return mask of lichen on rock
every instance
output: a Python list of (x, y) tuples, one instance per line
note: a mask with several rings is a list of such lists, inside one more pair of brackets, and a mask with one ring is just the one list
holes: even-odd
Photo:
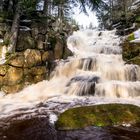
[(90, 126), (97, 126), (101, 127), (108, 126), (120, 125), (127, 124), (133, 124), (140, 123), (140, 108), (136, 106), (127, 104), (102, 104), (104, 105), (99, 105), (89, 106), (74, 108), (68, 110), (61, 114), (60, 115), (58, 120), (56, 123), (56, 128), (59, 130), (70, 130), (84, 128)]

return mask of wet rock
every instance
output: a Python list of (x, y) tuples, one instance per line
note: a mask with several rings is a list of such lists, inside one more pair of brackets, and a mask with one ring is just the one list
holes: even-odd
[(0, 76), (0, 86), (4, 85), (3, 84), (3, 76)]
[(20, 67), (20, 68), (24, 66), (25, 59), (24, 58), (23, 54), (21, 53), (16, 53), (16, 55), (12, 56), (9, 61), (8, 64), (15, 67)]
[(34, 83), (37, 83), (46, 79), (46, 74), (41, 74), (43, 75), (36, 75), (34, 78)]
[(4, 83), (7, 85), (12, 85), (20, 83), (23, 79), (23, 69), (19, 68), (12, 67), (10, 66), (4, 78)]
[(97, 105), (93, 106), (81, 107), (70, 109), (66, 111), (60, 115), (58, 120), (56, 124), (56, 128), (59, 130), (68, 130), (79, 129), (84, 128), (88, 126), (96, 126), (105, 127), (103, 126), (125, 125), (129, 124), (132, 125), (139, 123), (140, 123), (140, 108), (136, 106), (132, 105), (114, 104), (106, 104), (104, 105)]
[(24, 67), (26, 67), (30, 68), (34, 66), (40, 65), (42, 62), (41, 58), (41, 54), (39, 50), (32, 49), (28, 49), (24, 52), (25, 62), (25, 63)]
[(68, 57), (73, 55), (73, 54), (67, 47), (66, 45), (65, 47), (64, 54), (63, 55), (63, 59), (67, 59)]
[[(15, 110), (15, 113), (10, 113), (9, 116), (0, 118), (0, 139), (3, 140), (57, 140), (56, 130), (54, 128), (50, 123), (48, 117), (47, 111), (42, 110), (41, 108), (32, 112), (33, 111), (28, 110), (25, 108), (21, 109), (20, 111), (20, 109), (16, 112)], [(27, 110), (28, 112), (25, 111)]]
[(135, 64), (140, 65), (140, 61), (139, 63), (140, 57), (139, 59), (140, 55), (140, 43), (130, 43), (130, 42), (126, 40), (123, 44), (123, 54), (122, 52), (123, 58), (126, 62), (127, 60), (127, 63)]
[(46, 79), (46, 76), (48, 71), (45, 66), (38, 66), (30, 68), (25, 68), (24, 71), (24, 79), (25, 85), (28, 85), (39, 82)]
[(34, 75), (41, 75), (46, 73), (47, 71), (46, 67), (44, 66), (39, 66), (31, 68), (30, 72)]
[(15, 93), (23, 89), (24, 85), (21, 83), (22, 84), (10, 85), (6, 85), (2, 86), (1, 90), (5, 93), (7, 94), (14, 93)]
[(53, 51), (45, 51), (44, 53), (43, 51), (42, 58), (43, 63), (44, 62), (49, 61), (53, 61), (54, 60), (54, 56)]
[(58, 39), (57, 40), (54, 50), (54, 53), (55, 59), (62, 59), (63, 57), (64, 48), (64, 44), (62, 40)]
[(0, 65), (0, 74), (1, 76), (5, 76), (7, 72), (8, 68), (8, 66), (6, 65)]
[(132, 64), (140, 65), (140, 56), (137, 56), (133, 58), (128, 61), (127, 62), (127, 63)]
[(24, 81), (25, 85), (30, 85), (34, 83), (34, 76), (28, 73), (28, 75), (27, 73), (24, 77)]

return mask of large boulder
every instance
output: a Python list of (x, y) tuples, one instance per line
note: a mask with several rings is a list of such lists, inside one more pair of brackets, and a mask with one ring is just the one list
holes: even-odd
[(20, 68), (24, 67), (24, 63), (25, 61), (23, 53), (15, 53), (14, 55), (10, 57), (8, 62), (7, 63), (12, 66), (17, 67), (22, 67)]
[(60, 115), (58, 120), (56, 124), (56, 128), (59, 130), (68, 130), (79, 129), (84, 128), (90, 126), (98, 126), (102, 127), (107, 126), (122, 125), (131, 124), (129, 125), (134, 125), (138, 123), (140, 123), (140, 108), (136, 106), (132, 105), (124, 104), (126, 105), (120, 104), (105, 104), (103, 105), (99, 105), (83, 107), (73, 108), (66, 111)]
[(0, 86), (4, 85), (3, 84), (3, 76), (0, 76)]
[(46, 76), (48, 71), (46, 67), (44, 66), (35, 66), (37, 67), (28, 68), (24, 68), (24, 79), (25, 85), (30, 85), (30, 84), (39, 82), (46, 79)]
[(25, 62), (24, 67), (26, 67), (30, 68), (34, 66), (41, 65), (42, 61), (41, 56), (41, 54), (39, 50), (32, 49), (28, 49), (24, 52)]
[(125, 63), (134, 64), (140, 65), (140, 43), (136, 42), (138, 43), (132, 42), (131, 42), (128, 40), (126, 40), (123, 44), (123, 51), (122, 53), (123, 59), (127, 62)]
[(23, 69), (22, 68), (18, 68), (12, 67), (10, 66), (4, 78), (4, 81), (5, 85), (14, 85), (20, 83), (23, 79)]
[(0, 65), (0, 74), (1, 76), (5, 76), (7, 72), (8, 68), (8, 66), (6, 65)]
[(42, 61), (44, 62), (49, 61), (53, 61), (54, 60), (54, 56), (53, 51), (46, 51), (42, 53)]
[(6, 85), (2, 86), (1, 90), (5, 93), (7, 94), (14, 93), (15, 93), (23, 89), (24, 86), (23, 83), (19, 83), (21, 84), (11, 85)]
[(55, 59), (62, 59), (63, 58), (64, 48), (64, 43), (62, 39), (57, 38), (56, 45), (55, 43), (54, 53)]

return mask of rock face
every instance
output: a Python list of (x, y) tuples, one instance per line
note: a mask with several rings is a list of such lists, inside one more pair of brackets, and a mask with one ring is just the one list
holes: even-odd
[(112, 104), (106, 104), (104, 105), (99, 105), (83, 107), (76, 108), (70, 109), (60, 115), (58, 120), (56, 124), (56, 128), (59, 130), (72, 130), (84, 128), (90, 126), (96, 126), (100, 127), (109, 126), (113, 126), (115, 125), (120, 126), (124, 124), (129, 124), (134, 125), (138, 123), (140, 123), (140, 108), (133, 105)]
[[(16, 51), (14, 54), (6, 54), (6, 63), (1, 65), (0, 66), (0, 89), (7, 93), (13, 93), (17, 92), (23, 88), (24, 87), (28, 85), (42, 81), (49, 77), (50, 72), (54, 67), (52, 66), (55, 59), (60, 59), (64, 58), (65, 60), (68, 56), (72, 55), (71, 51), (67, 48), (66, 43), (66, 39), (69, 31), (62, 30), (62, 34), (58, 30), (54, 30), (57, 28), (55, 27), (51, 27), (51, 25), (48, 29), (46, 26), (46, 19), (42, 18), (43, 17), (38, 17), (38, 19), (34, 20), (29, 23), (25, 23), (21, 21), (21, 26), (20, 28), (17, 42)], [(5, 38), (8, 36), (8, 32), (10, 28), (6, 23), (2, 22), (1, 24), (0, 22), (0, 38), (4, 39), (4, 42), (0, 44), (0, 60), (2, 57), (2, 47), (8, 45), (9, 41), (9, 40)], [(50, 24), (52, 24), (51, 22), (50, 20)], [(53, 20), (53, 24), (55, 23)]]
[(132, 43), (129, 41), (130, 39), (129, 37), (129, 40), (126, 40), (123, 44), (123, 54), (122, 52), (123, 58), (126, 62), (126, 63), (140, 65), (140, 43)]

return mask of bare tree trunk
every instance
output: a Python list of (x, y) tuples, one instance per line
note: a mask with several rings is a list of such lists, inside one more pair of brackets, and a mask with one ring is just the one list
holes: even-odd
[(12, 25), (11, 30), (9, 41), (8, 50), (10, 52), (15, 52), (16, 48), (17, 41), (18, 37), (19, 26), (20, 20), (20, 4), (18, 1), (16, 8), (13, 21)]
[(51, 16), (52, 14), (52, 0), (49, 0), (48, 5), (48, 15)]
[(3, 10), (3, 0), (0, 0), (0, 12), (4, 11)]
[(44, 0), (44, 4), (43, 13), (45, 16), (48, 16), (48, 0)]
[(58, 13), (59, 23), (60, 21), (59, 25), (60, 27), (59, 28), (61, 33), (63, 27), (62, 22), (63, 24), (63, 16), (64, 18), (63, 9), (63, 4), (61, 2), (58, 6)]

